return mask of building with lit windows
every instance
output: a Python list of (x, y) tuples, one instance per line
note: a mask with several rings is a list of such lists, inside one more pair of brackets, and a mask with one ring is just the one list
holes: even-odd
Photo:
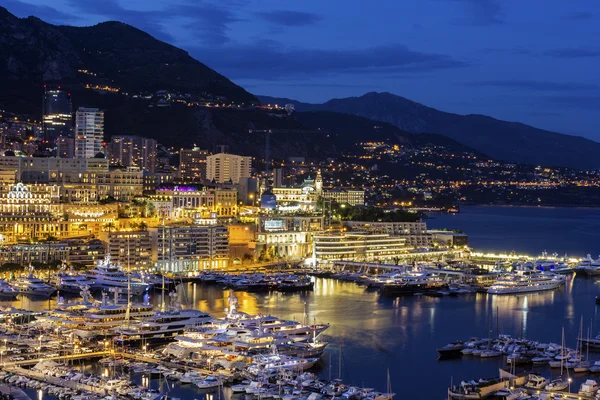
[(160, 189), (156, 191), (156, 195), (149, 196), (149, 201), (153, 203), (156, 209), (165, 211), (165, 217), (179, 219), (187, 217), (192, 218), (210, 218), (214, 215), (217, 218), (232, 218), (238, 215), (239, 208), (237, 202), (237, 190), (225, 188), (208, 188), (198, 189), (194, 187), (175, 186), (173, 189)]
[(59, 88), (55, 89), (45, 88), (43, 98), (43, 103), (42, 122), (44, 135), (44, 139), (52, 143), (59, 137), (72, 137), (73, 133), (73, 126), (72, 107), (70, 95), (68, 92)]
[(108, 246), (111, 259), (121, 266), (127, 268), (131, 267), (137, 269), (148, 269), (153, 267), (152, 260), (152, 242), (151, 237), (148, 231), (134, 231), (132, 232), (118, 231), (116, 232), (110, 232), (108, 236)]
[(376, 233), (383, 233), (392, 236), (398, 236), (404, 238), (409, 246), (416, 248), (427, 248), (432, 246), (432, 235), (428, 233), (426, 223), (421, 221), (415, 222), (379, 222), (357, 221), (344, 221), (344, 225), (354, 230), (364, 231)]
[(324, 228), (325, 217), (321, 216), (261, 216), (258, 221), (258, 230), (255, 243), (255, 252), (256, 256), (261, 257), (292, 259), (299, 259), (312, 256), (313, 234), (322, 231)]
[(122, 167), (136, 167), (141, 170), (146, 171), (150, 173), (154, 173), (156, 168), (157, 150), (157, 144), (156, 140), (137, 136), (113, 136), (106, 147), (107, 157), (111, 166)]
[(365, 232), (321, 232), (313, 235), (313, 259), (317, 262), (323, 262), (337, 260), (368, 262), (392, 262), (394, 258), (407, 253), (410, 247), (406, 245), (406, 239), (399, 236), (391, 236), (387, 234), (380, 234)]
[(235, 184), (239, 183), (240, 179), (248, 178), (250, 177), (252, 158), (248, 156), (243, 156), (224, 153), (220, 153), (206, 157), (206, 176), (207, 180), (219, 183), (231, 182)]
[(187, 183), (201, 183), (206, 176), (206, 169), (208, 152), (197, 147), (190, 149), (181, 149), (180, 154), (179, 177), (182, 182)]
[(83, 159), (86, 158), (93, 158), (97, 154), (102, 152), (102, 143), (104, 139), (104, 112), (96, 108), (87, 108), (81, 107), (76, 111), (75, 124), (75, 158)]
[(151, 228), (150, 231), (153, 236), (153, 253), (153, 261), (161, 271), (178, 272), (194, 272), (199, 270), (208, 269), (224, 268), (228, 265), (229, 251), (228, 228), (222, 225), (208, 226), (190, 225), (186, 226), (170, 226)]
[(328, 190), (323, 190), (322, 197), (327, 200), (331, 200), (341, 204), (348, 204), (352, 206), (365, 206), (365, 191), (360, 189), (326, 189)]

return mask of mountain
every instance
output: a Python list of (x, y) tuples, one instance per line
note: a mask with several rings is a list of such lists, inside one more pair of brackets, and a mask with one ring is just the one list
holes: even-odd
[(435, 133), (447, 136), (494, 158), (510, 162), (540, 165), (554, 165), (585, 169), (600, 169), (600, 159), (596, 158), (600, 151), (600, 143), (582, 137), (563, 134), (544, 130), (520, 123), (503, 121), (482, 115), (461, 115), (440, 111), (392, 94), (371, 92), (362, 96), (330, 100), (322, 104), (313, 104), (298, 102), (290, 99), (258, 96), (263, 103), (294, 104), (297, 111), (330, 111), (355, 115), (390, 123), (405, 131), (413, 133)]
[(108, 86), (118, 88), (121, 93), (151, 93), (164, 90), (212, 98), (220, 97), (238, 103), (258, 102), (255, 97), (223, 76), (193, 58), (185, 51), (163, 42), (140, 30), (121, 22), (105, 22), (89, 27), (54, 26), (34, 17), (18, 18), (0, 6), (0, 84), (3, 89), (0, 95), (0, 107), (16, 112), (39, 114), (40, 110), (42, 87), (44, 83), (63, 85), (72, 91), (82, 91), (86, 85)]

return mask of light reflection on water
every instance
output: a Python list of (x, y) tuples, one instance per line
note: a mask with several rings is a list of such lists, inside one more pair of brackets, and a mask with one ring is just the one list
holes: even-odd
[[(386, 389), (386, 369), (390, 369), (394, 387), (408, 398), (442, 398), (452, 375), (455, 380), (495, 376), (503, 362), (498, 359), (475, 359), (438, 361), (436, 348), (456, 339), (465, 339), (472, 336), (486, 337), (497, 332), (534, 339), (559, 343), (561, 329), (564, 324), (568, 346), (574, 346), (581, 315), (587, 328), (588, 321), (593, 320), (592, 335), (598, 334), (598, 318), (594, 297), (600, 293), (596, 280), (570, 277), (566, 287), (559, 290), (526, 295), (490, 296), (483, 294), (473, 294), (462, 297), (433, 298), (425, 296), (394, 298), (380, 297), (377, 292), (368, 290), (354, 284), (330, 279), (316, 279), (314, 291), (309, 293), (260, 293), (232, 292), (238, 298), (240, 311), (275, 315), (284, 318), (302, 321), (305, 305), (309, 322), (330, 323), (331, 327), (321, 338), (331, 343), (318, 368), (323, 377), (329, 377), (329, 360), (335, 378), (339, 367), (339, 351), (342, 347), (342, 374), (344, 379), (355, 384)], [(217, 316), (224, 315), (230, 291), (213, 286), (189, 283), (178, 287), (178, 301)], [(11, 304), (17, 307), (27, 306), (38, 311), (54, 304), (54, 300), (19, 299)], [(160, 295), (156, 293), (149, 298), (157, 306), (160, 302)]]

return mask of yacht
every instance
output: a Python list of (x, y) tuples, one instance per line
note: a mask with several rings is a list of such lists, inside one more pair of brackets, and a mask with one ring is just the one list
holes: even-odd
[(428, 293), (438, 291), (447, 287), (446, 283), (439, 277), (433, 274), (421, 273), (405, 273), (387, 282), (380, 287), (380, 293), (383, 295), (395, 296), (412, 295), (419, 293)]
[(134, 296), (140, 296), (148, 290), (149, 285), (136, 279), (133, 279), (129, 276), (116, 265), (111, 263), (109, 254), (107, 255), (104, 260), (99, 261), (97, 265), (92, 269), (83, 274), (91, 283), (91, 288), (99, 290), (103, 290), (113, 288), (119, 288), (124, 290), (124, 292), (130, 291), (130, 294)]
[(573, 268), (575, 272), (582, 273), (586, 275), (591, 276), (600, 275), (600, 257), (597, 261), (593, 259), (589, 253), (582, 261)]
[(317, 363), (319, 359), (317, 358), (303, 358), (281, 355), (276, 353), (276, 348), (274, 345), (272, 354), (255, 356), (253, 359), (253, 363), (247, 367), (247, 372), (255, 376), (273, 373), (283, 370), (293, 370), (297, 371), (301, 370), (303, 371), (309, 369)]
[(67, 271), (67, 268), (64, 264), (60, 271), (51, 278), (51, 282), (56, 288), (60, 293), (79, 294), (81, 291), (82, 287), (91, 285), (91, 283), (86, 277), (81, 275), (75, 274), (71, 271)]
[(160, 311), (151, 316), (142, 318), (137, 322), (122, 326), (113, 329), (117, 334), (117, 340), (124, 342), (138, 342), (136, 341), (148, 342), (165, 341), (172, 340), (186, 329), (193, 328), (207, 323), (212, 320), (209, 314), (193, 309), (184, 310), (181, 306), (175, 299), (176, 293), (172, 292), (170, 295), (171, 299), (171, 306), (165, 311)]
[(599, 386), (595, 380), (588, 379), (583, 383), (581, 385), (578, 394), (582, 396), (594, 396), (594, 394), (598, 391), (600, 387)]
[(492, 294), (511, 294), (526, 293), (557, 289), (558, 288), (565, 284), (566, 280), (564, 276), (541, 272), (517, 271), (517, 273), (503, 276), (498, 279), (493, 285), (488, 288), (487, 293)]
[(4, 280), (0, 279), (0, 297), (3, 298), (15, 298), (19, 293), (19, 291), (11, 285), (11, 284)]
[(39, 279), (34, 276), (33, 273), (34, 269), (31, 264), (28, 269), (29, 270), (28, 274), (19, 278), (13, 282), (13, 286), (20, 294), (24, 294), (34, 296), (48, 297), (52, 295), (56, 290), (55, 288)]

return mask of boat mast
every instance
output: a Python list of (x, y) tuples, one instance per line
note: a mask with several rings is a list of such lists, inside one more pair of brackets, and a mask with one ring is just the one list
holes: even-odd
[(130, 319), (131, 299), (131, 278), (130, 257), (130, 235), (128, 235), (127, 246), (127, 257), (128, 275), (127, 296), (127, 300), (126, 319), (129, 323)]
[(162, 229), (162, 268), (162, 293), (161, 311), (164, 312), (165, 310), (165, 273), (164, 262), (165, 240), (165, 219), (164, 214), (163, 212)]

